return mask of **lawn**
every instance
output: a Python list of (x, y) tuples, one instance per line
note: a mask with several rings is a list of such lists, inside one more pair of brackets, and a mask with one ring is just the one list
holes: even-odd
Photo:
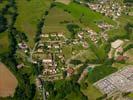
[(17, 5), (18, 9), (18, 14), (19, 14), (17, 18), (16, 23), (15, 25), (17, 29), (23, 32), (25, 32), (29, 39), (29, 45), (32, 46), (33, 46), (34, 42), (34, 38), (36, 33), (37, 27), (38, 22), (40, 18), (41, 18), (45, 11), (49, 6), (52, 0), (34, 0), (30, 1), (24, 0), (16, 0)]
[(8, 33), (6, 32), (2, 32), (4, 33), (0, 33), (0, 54), (4, 53), (9, 51), (9, 42)]
[(100, 30), (96, 24), (97, 21), (104, 21), (110, 24), (116, 25), (116, 23), (114, 21), (107, 17), (102, 15), (102, 14), (99, 13), (94, 11), (89, 8), (79, 4), (77, 4), (73, 2), (68, 5), (64, 5), (60, 3), (56, 3), (57, 7), (61, 8), (65, 10), (71, 14), (73, 16), (79, 20), (80, 19), (81, 19), (81, 23), (85, 25), (84, 26), (88, 27), (87, 26), (96, 31), (99, 32)]
[(56, 32), (65, 32), (65, 33), (69, 31), (66, 29), (66, 24), (68, 24), (63, 22), (65, 21), (68, 22), (68, 23), (74, 21), (72, 22), (76, 22), (75, 18), (68, 13), (61, 9), (56, 7), (52, 8), (49, 12), (48, 17), (47, 15), (45, 22), (45, 27), (43, 27), (43, 33)]

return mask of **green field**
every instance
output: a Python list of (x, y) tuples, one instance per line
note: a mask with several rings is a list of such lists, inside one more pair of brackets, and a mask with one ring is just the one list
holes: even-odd
[(112, 20), (110, 18), (106, 17), (99, 13), (94, 11), (87, 7), (77, 4), (73, 2), (68, 5), (64, 5), (60, 3), (56, 3), (57, 7), (61, 8), (65, 10), (70, 13), (73, 17), (77, 18), (78, 20), (81, 19), (81, 23), (86, 27), (88, 27), (98, 32), (100, 31), (100, 30), (96, 24), (96, 22), (100, 21), (104, 21), (110, 24), (116, 25), (116, 23)]
[(0, 33), (0, 54), (7, 52), (8, 52), (9, 48), (9, 42), (8, 33), (6, 32), (2, 32), (4, 33)]
[(17, 5), (18, 9), (18, 14), (19, 14), (17, 18), (16, 23), (15, 25), (17, 29), (23, 32), (25, 32), (29, 39), (29, 42), (30, 46), (33, 46), (34, 42), (35, 34), (36, 34), (37, 26), (39, 19), (41, 18), (45, 11), (49, 6), (52, 0), (34, 0), (30, 1), (24, 0), (16, 0)]
[(125, 15), (122, 15), (121, 17), (117, 19), (117, 21), (119, 24), (119, 25), (117, 29), (113, 29), (108, 32), (110, 38), (117, 37), (122, 37), (126, 35), (126, 32), (124, 28), (128, 22), (133, 23), (133, 17)]
[(48, 17), (47, 15), (45, 22), (45, 27), (43, 29), (43, 33), (56, 32), (65, 32), (65, 33), (69, 31), (66, 29), (66, 23), (62, 23), (65, 21), (69, 22), (68, 23), (73, 21), (74, 23), (78, 23), (77, 22), (74, 17), (69, 14), (70, 13), (64, 12), (65, 11), (59, 8), (56, 7), (52, 8), (49, 12)]

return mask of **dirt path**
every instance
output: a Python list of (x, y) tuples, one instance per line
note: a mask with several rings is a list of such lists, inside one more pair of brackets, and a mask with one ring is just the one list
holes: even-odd
[(72, 1), (70, 0), (56, 0), (56, 2), (59, 2), (67, 5)]

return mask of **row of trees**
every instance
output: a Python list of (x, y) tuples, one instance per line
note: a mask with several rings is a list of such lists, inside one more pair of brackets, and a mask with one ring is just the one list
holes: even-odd
[(45, 23), (45, 17), (49, 14), (49, 10), (53, 8), (55, 6), (54, 3), (51, 3), (50, 8), (49, 6), (48, 10), (45, 11), (43, 16), (42, 17), (39, 21), (37, 25), (37, 30), (36, 34), (35, 41), (36, 42), (40, 40), (40, 36), (42, 33), (42, 28), (46, 26), (44, 25)]
[[(16, 36), (20, 36), (18, 37), (23, 39), (26, 40), (27, 40), (27, 38), (24, 33), (18, 31), (14, 26), (14, 24), (15, 24), (18, 13), (17, 12), (17, 8), (15, 0), (9, 0), (7, 5), (9, 6), (5, 6), (5, 9), (2, 9), (5, 11), (2, 11), (4, 15), (7, 14), (10, 16), (11, 20), (11, 24), (8, 24), (8, 30), (10, 42), (10, 51), (7, 53), (1, 56), (1, 58), (2, 62), (8, 66), (9, 68), (14, 74), (18, 80), (18, 86), (14, 95), (14, 97), (8, 97), (4, 99), (13, 100), (32, 100), (34, 96), (36, 91), (36, 87), (35, 84), (31, 84), (30, 81), (30, 75), (26, 73), (24, 73), (18, 70), (16, 67), (18, 64), (17, 59), (16, 61), (16, 56), (15, 56), (17, 48), (17, 41), (18, 43), (17, 38), (19, 38)], [(9, 9), (12, 9), (12, 12), (9, 13)]]
[(133, 0), (124, 0), (125, 3), (133, 3)]
[[(87, 97), (84, 95), (83, 94), (80, 90), (80, 86), (76, 81), (72, 80), (59, 80), (61, 81), (51, 82), (45, 82), (45, 88), (48, 92), (49, 90), (50, 96), (49, 95), (48, 100), (53, 100), (54, 97), (54, 100), (71, 100), (69, 99), (75, 98), (79, 100), (87, 100)], [(69, 98), (70, 95), (72, 98)], [(76, 95), (73, 95), (74, 94)]]
[(1, 14), (0, 15), (0, 33), (6, 30), (7, 28), (7, 21), (5, 17)]

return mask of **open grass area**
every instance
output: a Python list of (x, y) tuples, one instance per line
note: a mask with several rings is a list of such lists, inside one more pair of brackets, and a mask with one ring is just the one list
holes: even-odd
[(133, 99), (133, 93), (130, 93), (128, 96), (128, 97)]
[(30, 1), (24, 0), (16, 0), (17, 5), (18, 9), (18, 14), (19, 14), (17, 18), (16, 23), (15, 25), (17, 29), (23, 32), (25, 32), (29, 39), (29, 42), (30, 46), (33, 46), (34, 42), (34, 38), (36, 33), (37, 25), (37, 24), (39, 20), (42, 16), (49, 6), (52, 0), (34, 0)]
[[(77, 55), (79, 54), (79, 56), (77, 57), (79, 57), (81, 52), (79, 51), (83, 50), (83, 48), (80, 44), (78, 45), (72, 45), (64, 46), (62, 49), (63, 54), (65, 57), (65, 59), (68, 59), (72, 57), (72, 55), (75, 59), (75, 56), (77, 58), (76, 54)], [(72, 52), (76, 53), (73, 55), (72, 54)]]
[(122, 15), (121, 17), (117, 19), (117, 21), (119, 24), (118, 28), (116, 29), (110, 30), (108, 33), (110, 38), (118, 37), (122, 37), (126, 35), (126, 30), (124, 28), (128, 22), (133, 23), (133, 17), (125, 15)]
[(0, 54), (4, 53), (9, 51), (9, 42), (8, 33), (6, 32), (2, 32), (4, 33), (0, 33)]
[(81, 61), (84, 62), (87, 60), (91, 61), (96, 59), (96, 57), (94, 53), (89, 49), (85, 51), (82, 55), (77, 57), (76, 59)]
[(102, 93), (91, 84), (87, 81), (87, 85), (88, 85), (86, 89), (82, 89), (81, 87), (81, 90), (84, 94), (85, 95), (88, 97), (88, 100), (96, 100), (97, 98), (102, 96)]
[(65, 32), (65, 33), (69, 31), (66, 29), (66, 24), (68, 24), (63, 22), (65, 21), (69, 23), (69, 22), (73, 22), (76, 23), (77, 22), (74, 17), (69, 14), (69, 13), (63, 11), (65, 10), (56, 7), (52, 8), (49, 12), (48, 17), (47, 15), (45, 22), (45, 27), (43, 27), (43, 33), (56, 32)]
[(92, 29), (93, 29), (98, 32), (100, 31), (100, 30), (96, 24), (97, 21), (104, 21), (110, 24), (111, 24), (115, 25), (116, 23), (114, 21), (107, 17), (99, 13), (94, 11), (89, 8), (79, 4), (77, 4), (73, 2), (68, 5), (64, 5), (60, 3), (56, 3), (57, 7), (59, 7), (67, 11), (67, 12), (71, 12), (69, 13), (76, 18), (81, 21), (81, 22), (84, 26), (89, 27)]

